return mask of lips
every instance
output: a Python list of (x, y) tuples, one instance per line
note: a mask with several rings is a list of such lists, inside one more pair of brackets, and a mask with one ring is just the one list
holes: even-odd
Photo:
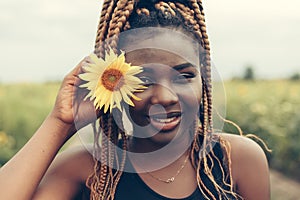
[(170, 131), (176, 128), (179, 123), (180, 123), (182, 114), (179, 112), (169, 112), (171, 113), (158, 114), (154, 114), (150, 116), (149, 117), (151, 125), (158, 130), (166, 132), (166, 131)]

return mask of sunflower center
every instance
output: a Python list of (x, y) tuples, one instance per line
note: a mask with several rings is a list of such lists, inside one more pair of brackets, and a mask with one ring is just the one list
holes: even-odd
[(119, 70), (115, 69), (109, 69), (105, 71), (104, 72), (101, 77), (101, 81), (104, 87), (109, 90), (112, 91), (114, 91), (120, 89), (124, 84), (124, 80), (123, 75)]

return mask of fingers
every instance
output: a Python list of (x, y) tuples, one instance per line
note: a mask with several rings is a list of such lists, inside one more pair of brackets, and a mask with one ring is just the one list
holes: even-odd
[(90, 56), (87, 56), (81, 60), (77, 65), (68, 75), (71, 75), (76, 76), (80, 74), (81, 73), (82, 73), (86, 72), (84, 68), (84, 66), (88, 66), (86, 65), (93, 63), (92, 58), (91, 60)]
[(74, 69), (71, 70), (66, 76), (64, 80), (64, 82), (68, 82), (66, 83), (73, 85), (77, 87), (83, 83), (83, 81), (79, 78), (79, 74), (85, 73), (86, 72), (85, 67), (94, 62), (92, 60), (89, 56), (87, 56), (81, 60)]
[(69, 73), (76, 76), (80, 74), (80, 73), (84, 73), (85, 72), (84, 67), (85, 66), (86, 66), (91, 63), (91, 60), (89, 56), (86, 57), (80, 61), (80, 63)]
[(72, 75), (73, 77), (74, 75), (74, 85), (77, 87), (79, 87), (80, 83), (81, 85), (83, 81), (79, 78), (79, 74), (81, 74), (85, 72), (84, 67), (85, 66), (87, 66), (89, 64), (88, 59), (90, 57), (85, 57), (74, 69)]
[(85, 66), (89, 66), (87, 65), (94, 63), (90, 57), (88, 56), (84, 58), (81, 62), (82, 68), (81, 66), (82, 72), (83, 73), (88, 71), (85, 70)]

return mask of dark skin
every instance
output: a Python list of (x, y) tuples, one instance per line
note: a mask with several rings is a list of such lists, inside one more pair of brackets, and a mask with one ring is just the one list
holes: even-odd
[[(0, 171), (0, 199), (15, 199), (22, 200), (35, 199), (50, 200), (54, 199), (59, 200), (71, 199), (79, 190), (93, 170), (94, 162), (91, 154), (84, 148), (69, 149), (57, 156), (58, 151), (62, 146), (75, 132), (74, 120), (83, 122), (79, 126), (83, 126), (94, 118), (96, 112), (90, 102), (83, 102), (79, 100), (73, 104), (74, 96), (86, 93), (77, 87), (81, 82), (77, 75), (83, 72), (82, 66), (91, 61), (85, 58), (66, 76), (59, 91), (54, 108), (41, 126), (28, 142)], [(220, 135), (231, 144), (231, 149), (232, 173), (234, 185), (238, 188), (237, 192), (247, 200), (266, 200), (270, 199), (268, 167), (267, 161), (263, 151), (256, 143), (245, 137), (225, 133)], [(154, 75), (161, 74), (160, 78), (155, 80), (162, 83), (158, 85), (151, 85), (146, 91), (136, 94), (144, 100), (135, 103), (135, 107), (131, 112), (133, 120), (137, 120), (141, 113), (147, 113), (147, 106), (153, 104), (159, 104), (169, 111), (188, 109), (184, 102), (190, 100), (184, 97), (184, 93), (177, 93), (183, 90), (176, 90), (177, 83), (174, 83), (174, 77), (192, 72), (198, 74), (185, 84), (199, 84), (201, 74), (193, 67), (188, 67), (175, 73), (165, 73), (157, 69)], [(189, 160), (186, 165), (173, 183), (167, 184), (159, 181), (144, 173), (139, 174), (145, 183), (156, 192), (164, 196), (174, 198), (180, 198), (188, 196), (194, 191), (197, 186), (195, 171)], [(153, 137), (132, 141), (128, 147), (138, 152), (145, 151), (151, 151), (173, 139), (177, 129), (177, 122), (174, 127), (170, 125), (171, 128), (167, 134), (158, 131), (149, 126), (147, 130), (148, 135), (157, 132)], [(162, 69), (167, 71), (176, 66), (190, 62), (172, 54), (167, 55), (159, 52), (149, 58), (148, 62), (161, 63), (168, 67)], [(178, 159), (166, 166), (152, 172), (155, 176), (165, 178), (173, 176), (186, 158), (187, 150)], [(127, 55), (127, 60), (138, 66), (140, 60), (135, 55)], [(147, 59), (147, 51), (141, 52), (145, 54), (142, 58)], [(196, 91), (197, 97), (201, 97), (201, 91)], [(138, 172), (138, 166), (133, 163)], [(150, 74), (145, 74), (149, 79)], [(154, 109), (153, 112), (161, 112)], [(83, 116), (83, 113), (91, 113)]]
[[(143, 92), (136, 95), (143, 100), (139, 101), (134, 101), (135, 107), (130, 109), (130, 115), (133, 122), (133, 128), (138, 138), (140, 132), (143, 133), (142, 137), (146, 137), (146, 139), (141, 138), (139, 139), (136, 138), (135, 145), (136, 150), (147, 151), (145, 146), (150, 146), (149, 152), (154, 145), (162, 146), (170, 142), (181, 129), (185, 130), (190, 126), (196, 115), (195, 109), (198, 105), (201, 98), (201, 77), (199, 71), (196, 66), (179, 57), (174, 54), (159, 50), (153, 50), (146, 49), (128, 54), (128, 60), (130, 61), (131, 57), (139, 58), (131, 61), (134, 65), (143, 65), (143, 63), (153, 63), (144, 66), (144, 72), (138, 75), (145, 82), (148, 88)], [(158, 118), (165, 118), (167, 114), (176, 116), (178, 112), (178, 120), (171, 124), (167, 127), (154, 122), (155, 120), (150, 117), (152, 116), (158, 116)], [(151, 56), (147, 57), (146, 55), (151, 55), (151, 51), (155, 51), (159, 56)], [(170, 121), (173, 117), (169, 117)], [(158, 62), (162, 64), (157, 65)], [(197, 88), (196, 90), (192, 88)]]

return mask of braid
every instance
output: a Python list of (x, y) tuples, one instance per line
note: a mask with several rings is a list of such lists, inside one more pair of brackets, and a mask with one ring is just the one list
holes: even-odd
[(108, 133), (107, 138), (110, 140), (107, 140), (108, 144), (108, 171), (109, 171), (107, 183), (107, 189), (109, 189), (104, 191), (107, 191), (107, 195), (104, 194), (103, 196), (108, 196), (104, 199), (109, 199), (110, 195), (114, 195), (110, 192), (113, 187), (113, 176), (114, 178), (113, 170), (112, 166), (113, 166), (114, 159), (115, 155), (114, 156), (115, 145), (112, 145), (113, 139), (114, 138), (112, 130), (113, 130), (113, 125), (112, 121), (113, 119), (112, 115), (109, 115), (108, 120), (108, 125), (107, 123), (108, 129)]
[(117, 52), (117, 48), (118, 38), (120, 33), (123, 29), (124, 25), (125, 25), (128, 18), (130, 14), (130, 11), (132, 11), (134, 2), (133, 0), (125, 1), (127, 0), (119, 0), (117, 4), (113, 14), (112, 16), (112, 20), (110, 21), (109, 26), (107, 37), (106, 39), (110, 39), (109, 42), (109, 46), (116, 52)]
[(114, 1), (110, 0), (105, 0), (103, 4), (100, 20), (98, 28), (97, 35), (95, 43), (95, 48), (94, 52), (98, 57), (103, 58), (104, 58), (105, 53), (104, 49), (104, 45), (103, 41), (105, 40), (105, 36), (107, 33), (107, 25), (111, 19), (111, 17), (114, 5)]
[(160, 3), (155, 4), (156, 9), (160, 10), (165, 16), (169, 17), (173, 16), (171, 17), (175, 17), (176, 14), (172, 7), (172, 6), (167, 3), (163, 2), (158, 2)]
[[(213, 126), (212, 113), (212, 94), (211, 71), (210, 44), (208, 38), (205, 22), (205, 17), (201, 0), (117, 0), (104, 0), (95, 43), (95, 54), (99, 57), (104, 58), (106, 52), (110, 47), (116, 54), (118, 51), (119, 37), (121, 32), (136, 28), (154, 26), (152, 27), (166, 26), (183, 28), (186, 32), (191, 33), (198, 42), (202, 45), (204, 52), (200, 53), (200, 63), (202, 82), (202, 105), (203, 109), (201, 118), (194, 121), (193, 141), (191, 146), (190, 157), (197, 174), (197, 185), (204, 198), (209, 199), (222, 199), (222, 195), (231, 195), (236, 199), (240, 198), (233, 190), (233, 184), (230, 165), (230, 146), (221, 139), (220, 143), (225, 155), (222, 161), (214, 154), (212, 143), (214, 139), (212, 135)], [(99, 120), (100, 124), (97, 130), (94, 124), (95, 142), (95, 161), (94, 172), (87, 180), (87, 185), (91, 190), (90, 200), (106, 199), (113, 200), (115, 195), (117, 185), (120, 179), (125, 165), (127, 145), (127, 140), (122, 121), (121, 113), (119, 111), (113, 118), (113, 114), (103, 114)], [(221, 169), (221, 182), (230, 189), (223, 188), (216, 181), (212, 171), (215, 166)], [(202, 180), (201, 170), (202, 170), (214, 188), (213, 193)], [(115, 146), (118, 145), (120, 137), (122, 142), (122, 155), (118, 154)], [(99, 144), (100, 134), (102, 134), (101, 149)], [(111, 168), (115, 163), (117, 167), (115, 171)], [(226, 163), (225, 168), (222, 163)]]
[(204, 64), (205, 68), (205, 74), (207, 89), (206, 87), (207, 92), (208, 108), (208, 117), (209, 125), (211, 130), (213, 129), (212, 114), (212, 90), (211, 71), (211, 62), (210, 49), (210, 45), (206, 29), (204, 13), (202, 4), (201, 0), (191, 0), (196, 12), (196, 19), (197, 19), (200, 26), (201, 33), (203, 40), (203, 46), (205, 50), (205, 60)]
[(212, 117), (212, 95), (211, 74), (211, 65), (210, 50), (210, 46), (206, 29), (205, 20), (202, 3), (201, 0), (190, 0), (192, 6), (194, 11), (195, 11), (195, 19), (199, 25), (200, 30), (200, 34), (199, 35), (202, 39), (202, 44), (204, 48), (205, 52), (203, 62), (204, 66), (204, 70), (203, 71), (206, 84), (204, 85), (208, 86), (205, 89), (207, 93), (208, 109), (208, 115), (209, 127), (212, 131), (213, 126)]
[[(122, 113), (120, 112), (119, 112), (114, 115), (114, 119), (112, 116), (113, 122), (112, 127), (114, 127), (113, 135), (115, 136), (114, 141), (114, 147), (115, 149), (117, 144), (118, 145), (119, 140), (118, 142), (119, 135), (120, 133), (123, 142), (122, 147), (122, 156), (120, 164), (119, 161), (119, 157), (116, 151), (114, 151), (115, 155), (116, 169), (117, 169), (113, 177), (112, 182), (112, 186), (110, 191), (111, 195), (111, 199), (114, 199), (115, 192), (119, 181), (123, 172), (124, 167), (125, 165), (126, 157), (127, 143), (127, 139), (124, 130), (124, 126), (123, 126), (121, 117)], [(120, 122), (118, 126), (116, 122)]]
[[(103, 195), (103, 191), (104, 191), (107, 180), (107, 174), (108, 168), (106, 163), (107, 157), (107, 153), (108, 149), (107, 144), (107, 139), (106, 137), (102, 137), (101, 144), (101, 153), (100, 151), (99, 140), (100, 133), (101, 129), (96, 129), (95, 123), (94, 122), (93, 126), (95, 138), (94, 141), (94, 156), (95, 162), (94, 171), (88, 179), (86, 185), (90, 188), (91, 192), (90, 199), (93, 200), (98, 199), (102, 199)], [(100, 116), (100, 126), (102, 127), (103, 131), (103, 132), (107, 132), (108, 128), (106, 124), (107, 124), (107, 119), (106, 115), (102, 115), (104, 116)], [(97, 155), (100, 153), (100, 157)], [(98, 159), (100, 159), (100, 163), (99, 161)]]

